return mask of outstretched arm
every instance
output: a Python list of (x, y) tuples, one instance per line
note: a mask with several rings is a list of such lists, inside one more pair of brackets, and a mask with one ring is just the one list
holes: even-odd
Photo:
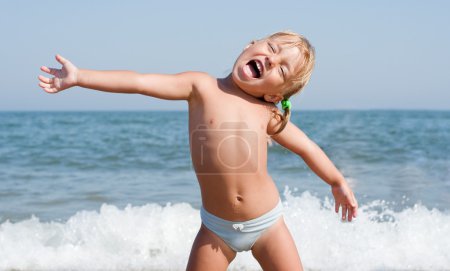
[(342, 175), (319, 146), (311, 140), (297, 127), (293, 123), (289, 122), (283, 130), (282, 132), (272, 137), (276, 141), (281, 145), (302, 157), (302, 158), (311, 169), (322, 179), (332, 187), (332, 193), (335, 199), (335, 211), (338, 212), (340, 206), (342, 209), (342, 219), (345, 220), (346, 218), (350, 221), (357, 216), (358, 205), (353, 193)]
[(79, 69), (68, 60), (57, 54), (56, 59), (62, 66), (61, 69), (49, 68), (43, 65), (40, 70), (54, 76), (50, 78), (43, 76), (39, 76), (39, 86), (49, 93), (56, 93), (71, 87), (76, 86), (108, 92), (141, 94), (163, 99), (176, 100), (188, 100), (192, 92), (195, 87), (195, 83), (202, 74), (197, 72), (186, 72), (173, 75), (153, 74), (142, 74), (131, 71), (102, 71)]

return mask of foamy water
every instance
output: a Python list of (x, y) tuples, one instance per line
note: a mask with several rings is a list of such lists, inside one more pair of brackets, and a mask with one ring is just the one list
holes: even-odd
[[(7, 221), (0, 225), (0, 270), (184, 270), (186, 265), (192, 243), (200, 225), (199, 211), (185, 202), (172, 205), (147, 204), (143, 206), (130, 206), (120, 209), (113, 205), (104, 205), (97, 211), (80, 211), (66, 221), (41, 222), (37, 216), (15, 223)], [(359, 216), (353, 223), (342, 222), (334, 211), (334, 203), (327, 199), (321, 199), (306, 192), (298, 196), (292, 196), (289, 190), (284, 192), (285, 219), (297, 245), (306, 270), (450, 270), (450, 214), (434, 209), (430, 210), (419, 204), (405, 208), (397, 213), (386, 203), (377, 201), (361, 206)], [(249, 252), (239, 253), (229, 270), (260, 270), (258, 263), (254, 260)]]
[[(0, 270), (184, 270), (192, 243), (200, 225), (199, 210), (201, 197), (189, 153), (188, 114), (184, 112), (4, 112), (0, 114)], [(334, 212), (329, 186), (316, 177), (299, 157), (276, 144), (269, 148), (267, 168), (281, 192), (286, 185), (298, 190), (284, 192), (285, 217), (297, 244), (306, 270), (450, 270), (450, 112), (406, 111), (301, 111), (293, 113), (291, 120), (300, 127), (327, 153), (347, 179), (361, 205), (360, 215), (354, 223), (343, 223)], [(260, 270), (259, 266), (249, 253), (241, 253), (229, 270)]]

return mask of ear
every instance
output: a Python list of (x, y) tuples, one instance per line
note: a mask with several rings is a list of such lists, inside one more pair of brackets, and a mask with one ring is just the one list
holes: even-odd
[(269, 95), (267, 94), (265, 95), (264, 96), (264, 100), (268, 102), (276, 103), (280, 102), (283, 98), (284, 97), (280, 94), (273, 94)]

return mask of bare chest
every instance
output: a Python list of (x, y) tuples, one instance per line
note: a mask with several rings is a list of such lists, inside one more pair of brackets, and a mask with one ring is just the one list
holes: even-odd
[(261, 104), (253, 103), (239, 96), (233, 95), (219, 91), (210, 91), (194, 104), (190, 104), (189, 113), (189, 122), (191, 153), (197, 174), (204, 172), (209, 174), (217, 171), (218, 174), (231, 173), (254, 173), (266, 156), (262, 155), (266, 147), (267, 141), (267, 132), (268, 115), (265, 109)]

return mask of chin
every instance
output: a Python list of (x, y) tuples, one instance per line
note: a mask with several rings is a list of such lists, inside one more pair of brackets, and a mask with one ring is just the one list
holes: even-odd
[(239, 73), (238, 69), (234, 69), (231, 74), (231, 76), (233, 81), (239, 88), (244, 89), (245, 87), (245, 83), (242, 79), (240, 74)]

